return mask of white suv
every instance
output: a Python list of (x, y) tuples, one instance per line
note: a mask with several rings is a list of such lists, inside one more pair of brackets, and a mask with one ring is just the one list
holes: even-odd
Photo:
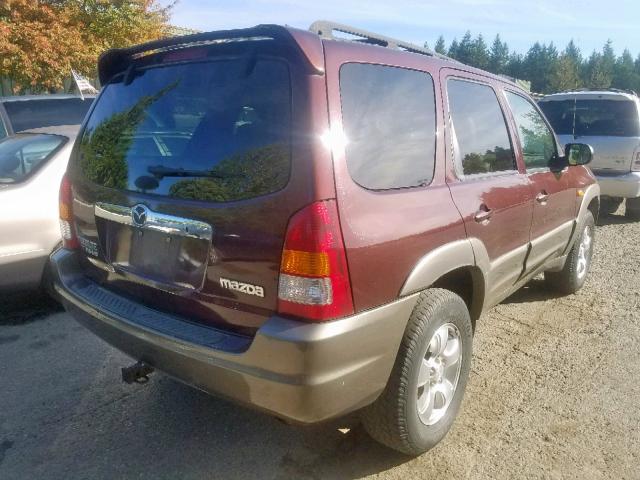
[(539, 103), (559, 138), (563, 144), (579, 141), (591, 145), (594, 149), (594, 155), (591, 167), (600, 184), (602, 198), (601, 213), (613, 213), (626, 198), (626, 216), (632, 219), (640, 221), (640, 100), (636, 93), (610, 89), (605, 91), (576, 91), (559, 93), (546, 96)]

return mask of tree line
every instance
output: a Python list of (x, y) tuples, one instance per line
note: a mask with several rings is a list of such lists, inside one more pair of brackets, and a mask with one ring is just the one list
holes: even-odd
[(0, 0), (0, 80), (10, 81), (12, 93), (56, 91), (62, 89), (73, 69), (93, 79), (98, 57), (101, 53), (110, 48), (124, 47), (166, 36), (169, 31), (169, 15), (173, 4), (153, 0)]
[(482, 34), (474, 38), (469, 30), (461, 40), (455, 39), (447, 46), (444, 38), (441, 34), (434, 46), (435, 51), (467, 64), (495, 73), (530, 81), (532, 91), (538, 93), (548, 93), (581, 88), (600, 89), (615, 88), (640, 92), (640, 54), (635, 59), (627, 48), (617, 57), (614, 51), (612, 41), (608, 40), (600, 51), (593, 51), (589, 56), (585, 57), (572, 39), (563, 50), (559, 51), (554, 42), (546, 43), (535, 42), (524, 55), (510, 50), (508, 45), (498, 34), (490, 46), (486, 42)]

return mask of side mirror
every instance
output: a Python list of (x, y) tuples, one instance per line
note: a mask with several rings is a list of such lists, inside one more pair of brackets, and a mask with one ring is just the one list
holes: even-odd
[(590, 145), (578, 143), (570, 143), (565, 146), (565, 156), (569, 165), (572, 166), (587, 165), (592, 161), (594, 150)]

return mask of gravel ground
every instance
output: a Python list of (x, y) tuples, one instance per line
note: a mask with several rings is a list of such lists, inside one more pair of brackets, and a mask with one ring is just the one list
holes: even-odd
[(597, 245), (592, 271), (585, 287), (575, 296), (555, 298), (538, 279), (486, 315), (477, 326), (473, 368), (461, 414), (449, 435), (434, 450), (413, 460), (388, 450), (371, 441), (353, 419), (316, 427), (296, 428), (206, 395), (158, 374), (146, 385), (125, 386), (119, 382), (119, 368), (131, 362), (80, 327), (50, 302), (31, 296), (0, 299), (0, 479), (141, 478), (258, 478), (267, 479), (364, 478), (513, 478), (640, 479), (640, 292), (640, 223), (627, 223), (620, 214), (605, 218), (597, 232)]

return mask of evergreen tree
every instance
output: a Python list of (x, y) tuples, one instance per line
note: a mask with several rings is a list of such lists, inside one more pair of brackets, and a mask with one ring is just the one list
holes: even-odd
[(456, 39), (454, 37), (454, 39), (449, 47), (447, 55), (452, 58), (457, 59), (458, 59), (458, 55), (459, 45)]
[(471, 32), (467, 31), (464, 36), (459, 45), (457, 49), (457, 54), (456, 59), (463, 63), (467, 64), (471, 64), (472, 60), (473, 60), (474, 48)]
[(612, 82), (612, 69), (608, 70), (608, 64), (605, 60), (602, 54), (594, 50), (587, 62), (585, 69), (585, 84), (588, 88), (595, 89), (606, 89), (610, 87)]
[(495, 38), (490, 51), (488, 67), (489, 71), (498, 74), (502, 74), (506, 73), (509, 60), (509, 48), (506, 42), (502, 42), (499, 33)]
[(489, 53), (485, 42), (482, 34), (479, 34), (472, 44), (472, 53), (470, 65), (483, 69), (488, 69), (489, 59)]
[(623, 53), (616, 61), (614, 65), (612, 82), (611, 86), (615, 88), (633, 90), (638, 88), (640, 80), (640, 75), (636, 74), (634, 61), (632, 56), (628, 49), (625, 49)]
[(509, 60), (506, 67), (506, 74), (511, 77), (518, 79), (522, 79), (526, 78), (524, 63), (524, 57), (520, 54), (514, 52), (509, 56)]
[(549, 91), (554, 92), (573, 90), (579, 88), (581, 84), (580, 72), (579, 67), (574, 61), (574, 58), (564, 52), (559, 58), (557, 62), (556, 67), (553, 71), (550, 78)]
[(437, 40), (434, 48), (437, 53), (445, 55), (447, 53), (444, 36), (440, 35)]
[(567, 45), (563, 53), (570, 59), (573, 61), (576, 66), (580, 66), (583, 62), (582, 54), (579, 48), (575, 44), (572, 38)]

